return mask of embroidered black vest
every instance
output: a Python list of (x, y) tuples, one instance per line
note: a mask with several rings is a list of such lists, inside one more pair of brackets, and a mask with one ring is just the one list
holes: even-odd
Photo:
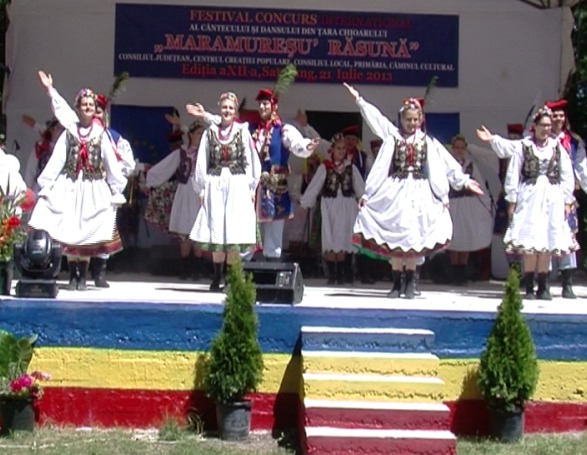
[[(451, 186), (449, 190), (449, 198), (457, 198), (475, 196), (475, 194), (467, 188), (464, 187), (460, 190), (456, 190)], [(473, 173), (473, 164), (471, 161), (462, 171), (472, 177)]]
[(427, 161), (427, 154), (426, 135), (421, 139), (409, 144), (404, 140), (400, 141), (396, 139), (394, 154), (389, 171), (388, 176), (404, 179), (410, 174), (416, 179), (422, 179), (426, 178), (426, 173), (425, 168)]
[(241, 131), (237, 132), (229, 143), (225, 144), (220, 143), (215, 131), (209, 128), (208, 132), (209, 150), (208, 174), (219, 176), (223, 167), (228, 167), (232, 175), (239, 174), (244, 174), (246, 165), (245, 149), (243, 144)]
[(535, 184), (538, 176), (545, 174), (551, 184), (560, 183), (560, 157), (561, 151), (558, 143), (551, 158), (547, 160), (541, 160), (534, 154), (532, 146), (523, 144), (523, 163), (521, 171), (521, 178), (524, 183)]
[(326, 178), (322, 192), (322, 196), (328, 198), (335, 198), (337, 197), (339, 185), (344, 197), (354, 197), (353, 181), (352, 176), (352, 165), (348, 164), (341, 173), (337, 173), (333, 168), (327, 168)]
[(192, 174), (195, 162), (195, 157), (191, 158), (183, 148), (180, 148), (180, 162), (177, 170), (175, 175), (178, 182), (182, 184), (187, 184)]
[(80, 161), (80, 154), (82, 146), (78, 138), (67, 131), (66, 136), (66, 144), (67, 150), (64, 168), (61, 172), (72, 180), (76, 181), (80, 170), (83, 171), (82, 180), (95, 180), (102, 179), (104, 175), (104, 169), (101, 151), (101, 145), (103, 132), (97, 137), (95, 137), (86, 143), (88, 155), (86, 161)]

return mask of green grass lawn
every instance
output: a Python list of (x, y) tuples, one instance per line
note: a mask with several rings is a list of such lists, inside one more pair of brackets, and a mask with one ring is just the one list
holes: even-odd
[[(279, 441), (272, 438), (267, 434), (252, 434), (248, 441), (238, 443), (221, 441), (215, 438), (209, 438), (177, 428), (168, 428), (160, 432), (155, 431), (95, 430), (84, 431), (59, 427), (44, 427), (37, 430), (33, 434), (21, 433), (0, 439), (0, 455), (7, 455), (187, 455), (293, 455), (295, 451), (279, 447), (295, 441), (295, 437), (288, 435)], [(587, 455), (587, 433), (579, 435), (568, 434), (562, 435), (529, 435), (519, 444), (508, 445), (479, 440), (459, 440), (457, 455)]]
[(460, 455), (587, 455), (587, 433), (581, 434), (569, 434), (553, 435), (549, 434), (537, 435), (527, 435), (520, 444), (503, 444), (479, 440), (473, 440), (459, 439), (457, 447), (457, 454)]

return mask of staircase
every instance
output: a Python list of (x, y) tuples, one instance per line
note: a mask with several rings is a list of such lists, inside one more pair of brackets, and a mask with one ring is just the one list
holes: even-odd
[(307, 454), (328, 455), (349, 454), (436, 455), (456, 455), (456, 438), (450, 431), (450, 409), (443, 404), (443, 383), (437, 376), (439, 359), (430, 352), (434, 337), (432, 331), (413, 329), (366, 329), (319, 327), (302, 327), (303, 399), (305, 413), (302, 442)]

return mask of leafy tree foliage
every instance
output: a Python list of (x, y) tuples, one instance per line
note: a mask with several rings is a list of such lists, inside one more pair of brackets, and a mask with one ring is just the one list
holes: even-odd
[(480, 360), (478, 382), (482, 394), (489, 407), (498, 411), (511, 412), (524, 408), (527, 401), (532, 397), (537, 384), (539, 372), (534, 343), (527, 323), (521, 313), (522, 307), (522, 298), (520, 294), (518, 273), (512, 269), (509, 273), (505, 286), (505, 295), (499, 307), (497, 317)]

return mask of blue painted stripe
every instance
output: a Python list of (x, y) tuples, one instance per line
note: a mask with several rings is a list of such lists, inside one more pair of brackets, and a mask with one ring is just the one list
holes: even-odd
[[(39, 333), (39, 344), (45, 346), (64, 346), (121, 349), (167, 350), (207, 350), (221, 324), (223, 306), (215, 304), (118, 303), (114, 302), (88, 303), (65, 302), (56, 300), (21, 300), (12, 299), (0, 301), (0, 327), (20, 334)], [(478, 358), (495, 318), (495, 313), (406, 310), (335, 309), (261, 305), (257, 307), (260, 324), (259, 340), (265, 352), (296, 353), (300, 346), (300, 327), (305, 326), (328, 326), (335, 327), (427, 329), (436, 333), (432, 352), (442, 358)], [(528, 314), (527, 318), (533, 334), (539, 358), (553, 360), (587, 360), (587, 315), (560, 315)]]

